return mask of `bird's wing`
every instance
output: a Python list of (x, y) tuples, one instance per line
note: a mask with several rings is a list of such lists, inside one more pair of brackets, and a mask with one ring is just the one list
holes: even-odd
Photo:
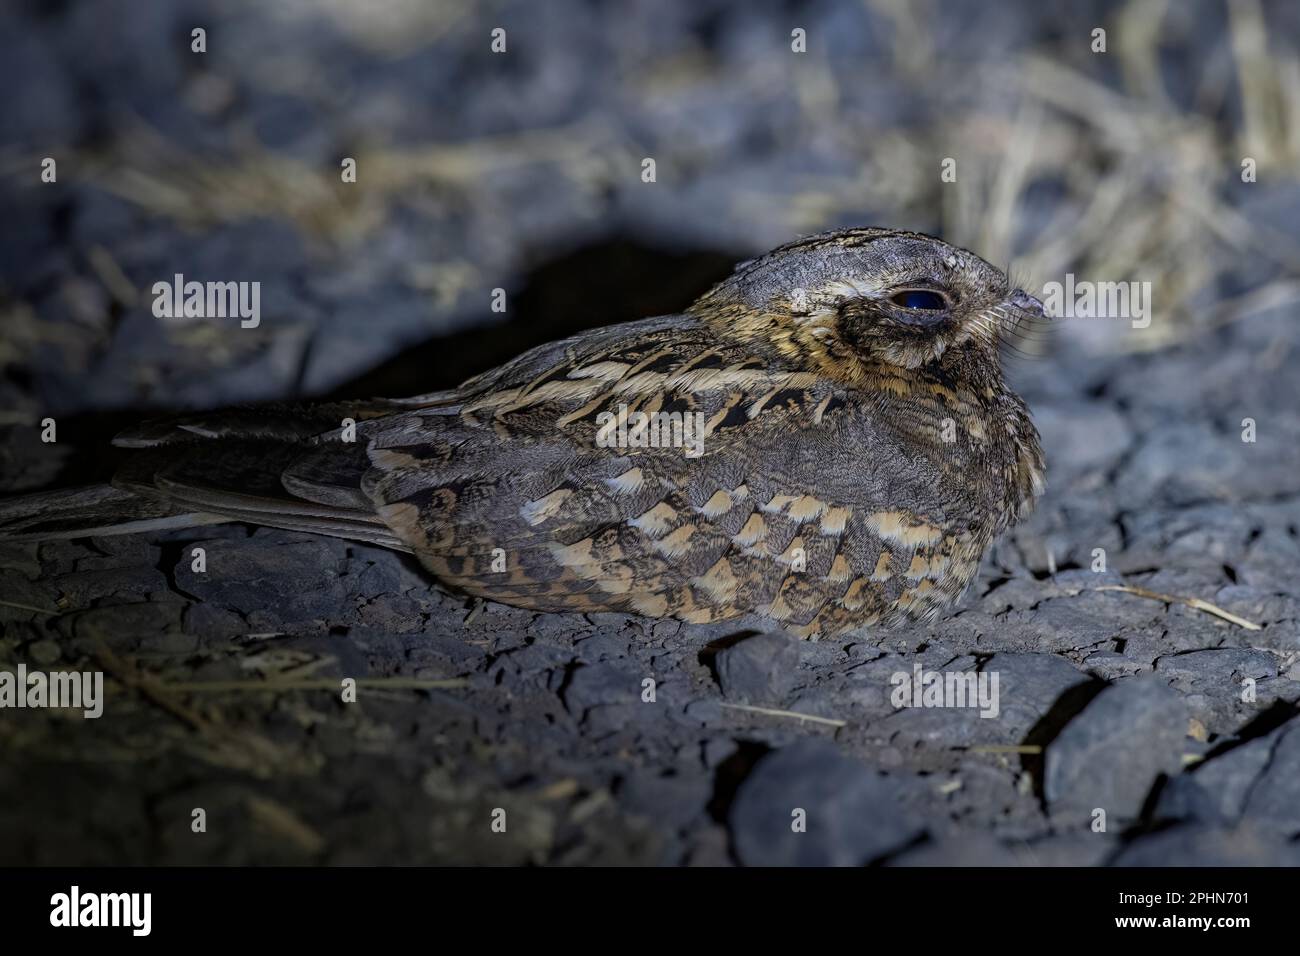
[[(0, 516), (0, 536), (65, 537), (231, 520), (355, 539), (403, 550), (410, 550), (375, 513), (371, 499), (361, 491), (362, 477), (370, 467), (362, 432), (367, 423), (417, 409), (421, 415), (455, 415), (465, 399), (527, 381), (551, 363), (577, 360), (620, 332), (606, 329), (538, 348), (455, 389), (408, 398), (318, 403), (266, 403), (192, 413), (144, 422), (118, 435), (113, 444), (132, 451), (111, 484), (70, 494), (28, 496), (21, 501), (8, 502)], [(631, 324), (628, 329), (652, 331), (658, 326), (654, 320)]]
[[(361, 490), (362, 477), (371, 466), (363, 441), (351, 430), (383, 417), (417, 409), (423, 414), (455, 414), (465, 398), (529, 379), (550, 363), (577, 359), (620, 332), (606, 329), (536, 349), (453, 390), (405, 398), (319, 403), (264, 403), (187, 414), (148, 421), (120, 433), (113, 444), (130, 451), (111, 484), (56, 492), (42, 492), (0, 502), (0, 537), (46, 538), (119, 533), (231, 521), (238, 521), (349, 538), (409, 551), (375, 513), (373, 503)], [(656, 321), (633, 323), (635, 330), (655, 331)]]
[[(355, 426), (408, 407), (400, 402), (380, 399), (363, 401), (249, 405), (147, 421), (118, 435), (113, 444), (131, 451), (111, 482), (120, 495), (122, 514), (151, 507), (183, 524), (237, 521), (359, 540), (401, 550), (409, 550), (375, 514), (372, 503), (360, 490), (361, 479), (370, 464), (363, 445), (347, 439)], [(29, 535), (58, 531), (62, 537), (85, 532), (93, 517), (74, 503), (58, 526), (46, 522), (25, 531)], [(135, 526), (117, 522), (118, 530), (130, 531)], [(115, 529), (101, 520), (94, 527)]]
[[(805, 371), (780, 367), (734, 341), (720, 339), (689, 317), (671, 317), (606, 329), (598, 339), (571, 340), (531, 352), (467, 389), (460, 402), (391, 415), (365, 425), (372, 467), (361, 485), (389, 527), (437, 577), (472, 593), (537, 609), (620, 609), (708, 622), (754, 607), (792, 624), (816, 627), (816, 619), (892, 605), (908, 588), (937, 586), (941, 556), (957, 548), (962, 503), (940, 489), (935, 465), (907, 453), (885, 429), (873, 427), (868, 409), (837, 386)], [(620, 411), (633, 433), (638, 411), (680, 416), (681, 430), (652, 444), (617, 443)]]

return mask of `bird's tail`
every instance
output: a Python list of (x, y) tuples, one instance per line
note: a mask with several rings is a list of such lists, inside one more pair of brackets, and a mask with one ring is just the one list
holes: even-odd
[(440, 393), (403, 400), (378, 400), (312, 405), (282, 404), (236, 408), (143, 423), (117, 436), (114, 445), (131, 450), (110, 484), (30, 494), (0, 501), (0, 538), (38, 540), (159, 531), (226, 522), (240, 522), (341, 537), (401, 550), (410, 550), (384, 523), (361, 488), (362, 476), (370, 466), (365, 441), (349, 433), (373, 419), (413, 407), (444, 404), (448, 395)]
[(106, 484), (41, 492), (0, 500), (0, 538), (18, 540), (48, 540), (136, 533), (190, 527), (225, 522), (232, 519), (217, 514), (183, 508), (162, 500), (154, 499)]

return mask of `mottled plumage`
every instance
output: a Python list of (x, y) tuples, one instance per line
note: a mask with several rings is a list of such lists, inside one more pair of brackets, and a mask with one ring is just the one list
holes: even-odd
[[(399, 400), (237, 410), (148, 424), (119, 437), (118, 444), (143, 449), (104, 500), (0, 508), (0, 530), (33, 536), (70, 533), (130, 517), (138, 528), (230, 519), (349, 537), (411, 551), (438, 580), (474, 595), (534, 609), (557, 611), (623, 610), (705, 623), (754, 612), (811, 637), (931, 615), (964, 591), (990, 541), (1029, 507), (1042, 488), (1042, 452), (1024, 404), (1002, 382), (998, 335), (1042, 307), (975, 255), (920, 234), (857, 228), (809, 237), (747, 263), (683, 313), (600, 329), (534, 349), (452, 391)], [(702, 454), (692, 458), (684, 447), (607, 447), (608, 416), (624, 411), (702, 414)], [(341, 441), (343, 419), (356, 420), (356, 442)]]

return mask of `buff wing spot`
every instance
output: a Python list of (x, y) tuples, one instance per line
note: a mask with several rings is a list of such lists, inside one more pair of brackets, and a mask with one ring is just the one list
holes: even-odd
[(661, 502), (628, 523), (637, 528), (652, 538), (657, 538), (665, 534), (668, 530), (677, 521), (679, 514), (673, 507), (665, 502)]
[(873, 513), (867, 516), (866, 521), (868, 527), (883, 539), (897, 543), (909, 548), (916, 548), (935, 544), (942, 539), (944, 533), (942, 528), (929, 523), (906, 511), (893, 510)]
[(661, 539), (655, 542), (655, 548), (662, 554), (668, 557), (678, 557), (686, 553), (690, 548), (690, 540), (696, 532), (696, 527), (687, 523)]
[(716, 603), (728, 603), (734, 598), (739, 582), (729, 562), (724, 558), (718, 560), (706, 573), (692, 580), (692, 584), (708, 594)]
[(709, 498), (699, 510), (702, 515), (710, 518), (725, 514), (733, 506), (733, 500), (730, 494), (723, 490), (719, 490)]
[(765, 538), (767, 531), (766, 523), (760, 514), (754, 512), (733, 539), (736, 544), (745, 547), (752, 547), (759, 543)]
[(520, 509), (520, 515), (528, 525), (535, 527), (543, 523), (557, 514), (560, 508), (572, 493), (571, 489), (559, 489), (539, 499), (526, 502)]
[(843, 533), (848, 520), (851, 515), (850, 509), (839, 507), (830, 507), (821, 516), (820, 530), (823, 535), (839, 535)]
[(876, 565), (870, 578), (871, 581), (882, 582), (889, 580), (892, 575), (891, 568), (891, 553), (888, 551), (882, 551), (877, 561)]
[(638, 467), (630, 469), (615, 477), (606, 480), (606, 485), (614, 492), (618, 494), (632, 494), (644, 487), (645, 479), (642, 469)]
[(811, 496), (804, 495), (794, 500), (790, 505), (787, 514), (793, 521), (800, 523), (813, 520), (827, 511), (829, 505)]

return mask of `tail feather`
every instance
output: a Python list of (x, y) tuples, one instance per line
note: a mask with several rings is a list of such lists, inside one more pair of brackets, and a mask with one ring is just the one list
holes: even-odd
[(225, 522), (232, 519), (217, 514), (189, 509), (159, 499), (138, 495), (106, 484), (82, 488), (40, 492), (0, 501), (0, 538), (20, 540), (47, 540), (165, 530)]
[(151, 448), (216, 439), (266, 440), (293, 443), (309, 443), (339, 428), (345, 418), (359, 423), (405, 409), (405, 403), (386, 399), (313, 404), (295, 403), (276, 403), (240, 406), (147, 421), (123, 431), (114, 438), (113, 445), (126, 448)]
[[(341, 440), (338, 431), (345, 418), (360, 423), (392, 413), (412, 403), (375, 400), (310, 406), (274, 405), (229, 409), (146, 423), (121, 434), (114, 444), (135, 449), (108, 485), (28, 495), (0, 502), (0, 537), (29, 540), (147, 532), (226, 522), (240, 522), (351, 539), (403, 551), (411, 550), (385, 523), (362, 488), (362, 478), (371, 466), (364, 441)], [(428, 396), (436, 405), (445, 395)]]

